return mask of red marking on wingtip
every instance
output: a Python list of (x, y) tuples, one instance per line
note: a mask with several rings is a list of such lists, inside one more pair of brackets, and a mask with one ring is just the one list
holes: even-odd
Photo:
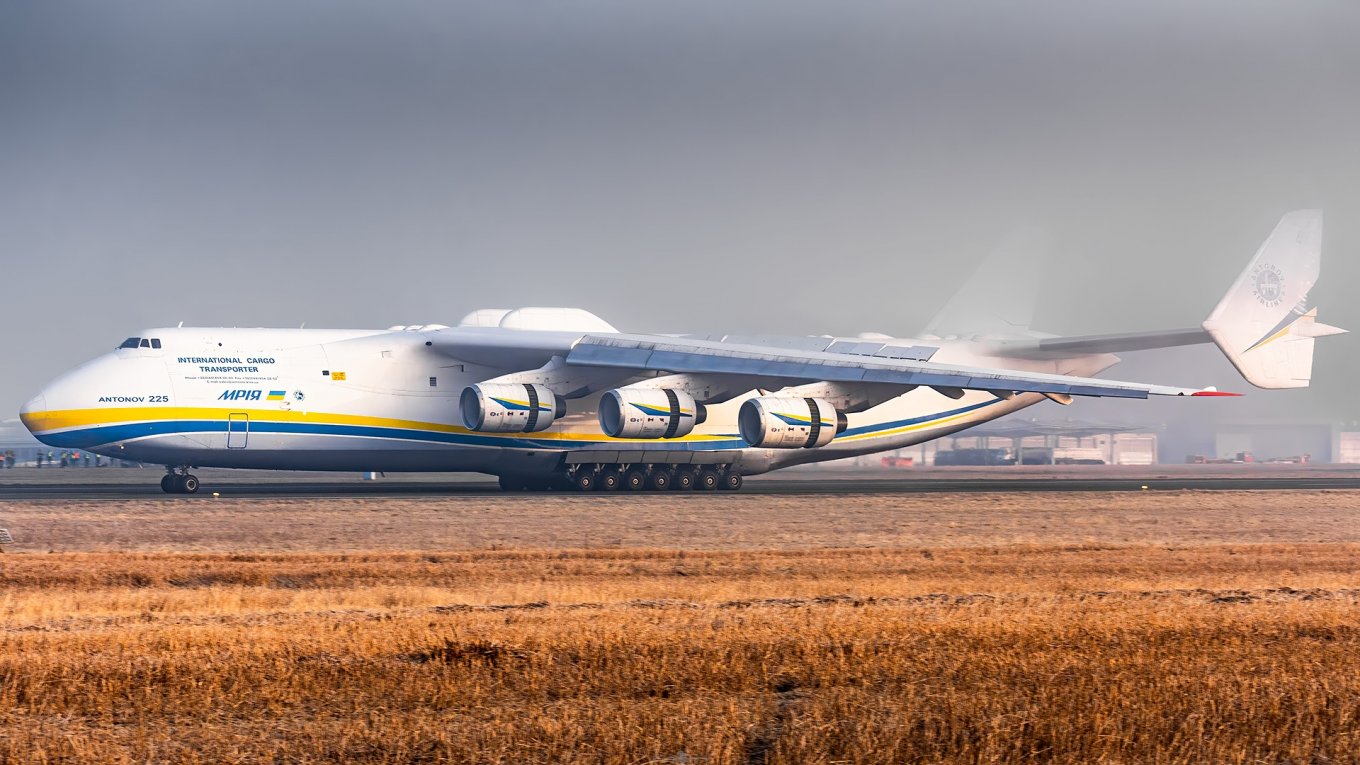
[(1245, 394), (1232, 392), (1218, 391), (1198, 391), (1191, 394), (1193, 396), (1204, 396), (1227, 397), (1239, 397)]

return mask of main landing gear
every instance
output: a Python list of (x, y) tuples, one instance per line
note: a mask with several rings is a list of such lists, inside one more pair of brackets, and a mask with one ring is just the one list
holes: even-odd
[(500, 487), (506, 491), (539, 491), (566, 490), (582, 492), (608, 492), (622, 489), (630, 491), (660, 491), (717, 490), (736, 491), (742, 487), (743, 477), (728, 465), (694, 466), (581, 464), (572, 466), (567, 471), (546, 476), (531, 477), (510, 475), (499, 476)]
[(177, 468), (167, 466), (167, 472), (160, 482), (161, 489), (166, 493), (173, 494), (194, 494), (199, 490), (200, 484), (198, 478), (188, 472), (188, 466)]

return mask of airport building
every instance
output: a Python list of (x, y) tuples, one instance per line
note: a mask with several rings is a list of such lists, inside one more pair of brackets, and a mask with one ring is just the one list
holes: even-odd
[(1169, 424), (1163, 431), (1161, 456), (1164, 462), (1203, 461), (1240, 461), (1286, 463), (1360, 463), (1360, 424), (1320, 418), (1258, 418), (1220, 421), (1211, 425)]
[(1158, 463), (1158, 435), (1148, 427), (1090, 423), (1046, 422), (1017, 420), (1013, 422), (1003, 420), (922, 446), (922, 464), (940, 465), (1080, 465), (1084, 464), (1147, 465)]
[(1281, 464), (1306, 463), (1360, 464), (1360, 423), (1317, 419), (1258, 419), (1205, 423), (1173, 423), (1157, 426), (1055, 421), (1002, 420), (959, 434), (887, 454), (860, 458), (858, 466), (910, 467), (914, 466), (1085, 464), (1134, 465), (1202, 463), (1207, 464), (1255, 462)]

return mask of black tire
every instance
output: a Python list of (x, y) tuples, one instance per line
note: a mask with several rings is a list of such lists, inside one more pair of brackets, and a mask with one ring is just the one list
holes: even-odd
[(639, 491), (645, 489), (648, 484), (648, 477), (646, 472), (639, 468), (635, 468), (626, 472), (623, 477), (623, 487), (631, 491)]
[(176, 475), (168, 473), (161, 478), (160, 485), (162, 491), (168, 494), (177, 493), (177, 489), (175, 483)]
[(720, 489), (727, 491), (736, 491), (740, 489), (743, 483), (743, 478), (740, 473), (730, 472), (723, 474)]
[(501, 489), (508, 492), (515, 491), (524, 491), (526, 487), (523, 480), (515, 476), (505, 475), (498, 476), (498, 482)]
[(572, 485), (575, 490), (582, 492), (592, 492), (597, 486), (596, 474), (583, 470), (576, 473), (572, 478)]
[(623, 480), (619, 472), (611, 470), (607, 470), (596, 475), (596, 491), (613, 491), (617, 490), (621, 487)]
[(710, 491), (718, 488), (721, 482), (722, 476), (718, 471), (706, 468), (700, 471), (696, 483), (696, 488), (700, 490)]
[(683, 469), (675, 472), (671, 486), (671, 490), (686, 491), (694, 489), (697, 482), (697, 476), (693, 470)]
[(670, 470), (654, 470), (649, 477), (648, 484), (648, 488), (655, 491), (664, 491), (670, 488), (673, 481), (673, 476)]
[(195, 494), (199, 489), (199, 480), (191, 474), (187, 474), (179, 478), (178, 485), (181, 494)]

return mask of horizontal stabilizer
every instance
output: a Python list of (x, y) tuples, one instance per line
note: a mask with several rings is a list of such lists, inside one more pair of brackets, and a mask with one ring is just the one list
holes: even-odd
[(1213, 341), (1208, 332), (1200, 328), (1167, 331), (1045, 338), (1000, 341), (992, 351), (997, 356), (1021, 359), (1046, 360), (1070, 358), (1096, 354), (1136, 351), (1209, 343)]
[(1322, 212), (1302, 209), (1285, 215), (1201, 327), (1144, 333), (1006, 339), (995, 342), (990, 351), (998, 357), (1033, 360), (1051, 360), (1215, 342), (1248, 382), (1263, 388), (1298, 388), (1310, 384), (1314, 339), (1346, 331), (1317, 321), (1317, 310), (1308, 308), (1308, 292), (1317, 281), (1320, 271)]

